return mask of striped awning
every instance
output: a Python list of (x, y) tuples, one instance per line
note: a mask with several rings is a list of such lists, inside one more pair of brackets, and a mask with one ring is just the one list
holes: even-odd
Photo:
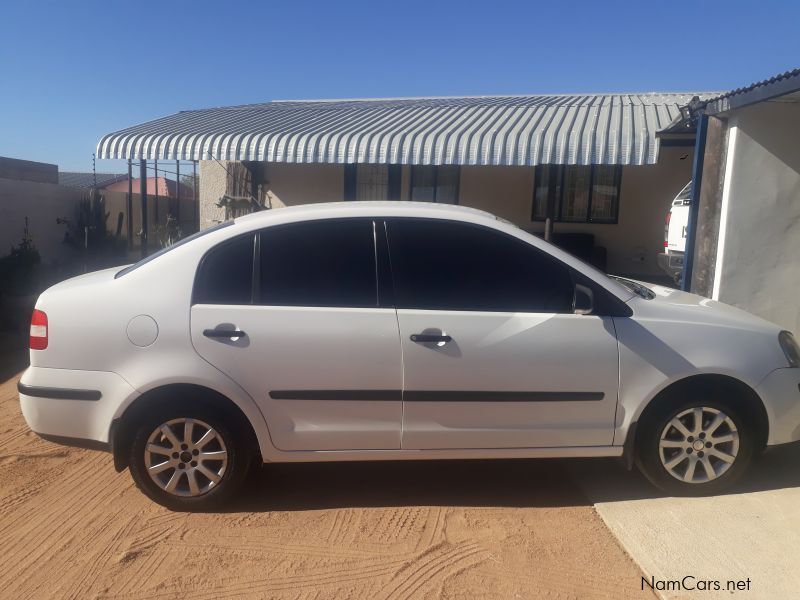
[(98, 145), (99, 159), (236, 160), (299, 163), (379, 163), (429, 165), (444, 164), (472, 165), (603, 164), (639, 165), (656, 163), (659, 143), (656, 133), (671, 123), (693, 96), (706, 94), (651, 94), (560, 95), (313, 101), (279, 101), (259, 104), (185, 111), (103, 136)]

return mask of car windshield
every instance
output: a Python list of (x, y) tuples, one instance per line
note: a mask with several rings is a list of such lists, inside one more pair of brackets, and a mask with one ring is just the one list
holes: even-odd
[(131, 272), (174, 249), (213, 232), (234, 224), (234, 220), (228, 220), (206, 229), (197, 232), (171, 245), (164, 248), (131, 265), (128, 266), (116, 273), (115, 278), (119, 278)]
[(676, 200), (691, 200), (692, 186), (691, 180), (679, 193), (676, 197)]

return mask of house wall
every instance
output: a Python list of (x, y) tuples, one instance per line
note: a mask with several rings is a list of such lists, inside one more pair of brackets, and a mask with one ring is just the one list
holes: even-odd
[[(665, 275), (657, 266), (656, 255), (663, 250), (664, 220), (672, 200), (691, 177), (693, 151), (692, 147), (662, 147), (657, 165), (624, 167), (622, 177), (619, 222), (615, 225), (555, 223), (554, 232), (587, 232), (595, 235), (596, 243), (607, 248), (609, 272), (634, 276)], [(487, 210), (535, 233), (543, 233), (544, 223), (531, 221), (534, 169), (530, 167), (463, 166), (460, 171), (459, 204)], [(342, 201), (344, 186), (344, 169), (343, 165), (270, 163), (265, 165), (264, 186), (274, 208), (313, 202)], [(213, 206), (226, 191), (226, 169), (215, 161), (201, 161), (200, 168), (201, 227), (207, 227), (224, 219), (224, 210)], [(410, 167), (402, 166), (401, 199), (408, 200), (410, 193)]]
[(765, 102), (738, 110), (730, 116), (726, 174), (723, 192), (720, 232), (717, 254), (713, 298), (743, 308), (776, 323), (787, 329), (800, 333), (800, 259), (800, 146), (797, 142), (797, 133), (800, 129), (800, 103)]
[(281, 207), (301, 203), (297, 200), (303, 198), (302, 203), (335, 202), (343, 200), (344, 178), (344, 170), (342, 165), (330, 164), (307, 165), (301, 164), (283, 164), (271, 163), (266, 166), (266, 181), (264, 185), (273, 207)]
[[(672, 200), (691, 177), (693, 147), (665, 147), (660, 149), (659, 162), (655, 165), (623, 167), (618, 224), (554, 223), (554, 232), (581, 232), (594, 234), (596, 244), (606, 248), (608, 256), (607, 270), (611, 273), (633, 276), (664, 276), (657, 264), (657, 254), (663, 251), (664, 221)], [(531, 222), (534, 171), (530, 168), (516, 167), (462, 167), (461, 171), (459, 203), (489, 211), (514, 223), (526, 230), (540, 234), (544, 232), (544, 222)]]

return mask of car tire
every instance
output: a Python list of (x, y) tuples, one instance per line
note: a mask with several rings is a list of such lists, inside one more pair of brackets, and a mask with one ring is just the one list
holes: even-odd
[(753, 458), (756, 446), (756, 432), (751, 420), (745, 419), (737, 404), (719, 399), (719, 393), (710, 390), (691, 394), (690, 398), (667, 398), (641, 419), (636, 431), (636, 465), (652, 484), (673, 496), (700, 496), (720, 493), (737, 481), (747, 469)]
[(251, 469), (253, 456), (243, 435), (239, 434), (235, 424), (213, 408), (200, 406), (173, 405), (142, 418), (135, 427), (129, 458), (129, 467), (133, 479), (139, 489), (155, 502), (175, 511), (203, 511), (217, 508), (232, 498), (242, 485)]

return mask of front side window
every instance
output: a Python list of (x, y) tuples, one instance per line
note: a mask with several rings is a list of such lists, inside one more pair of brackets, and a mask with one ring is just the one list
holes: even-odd
[(541, 221), (546, 219), (548, 202), (552, 202), (553, 210), (552, 216), (555, 221), (601, 223), (616, 223), (618, 218), (621, 177), (621, 167), (610, 165), (581, 166), (575, 165), (541, 165), (536, 167), (535, 174), (532, 220)]
[(574, 288), (569, 269), (545, 253), (516, 238), (485, 227), (451, 221), (418, 219), (395, 219), (388, 223), (389, 245), (397, 308), (515, 312), (572, 312)]
[(260, 252), (259, 303), (263, 305), (371, 307), (377, 306), (377, 284), (373, 220), (356, 219), (346, 220), (323, 220), (289, 224), (267, 228), (260, 233)]
[(202, 260), (196, 277), (193, 302), (201, 304), (215, 304), (234, 305), (249, 304), (252, 299), (252, 288), (254, 245), (254, 235), (248, 234), (221, 243), (209, 251)]

